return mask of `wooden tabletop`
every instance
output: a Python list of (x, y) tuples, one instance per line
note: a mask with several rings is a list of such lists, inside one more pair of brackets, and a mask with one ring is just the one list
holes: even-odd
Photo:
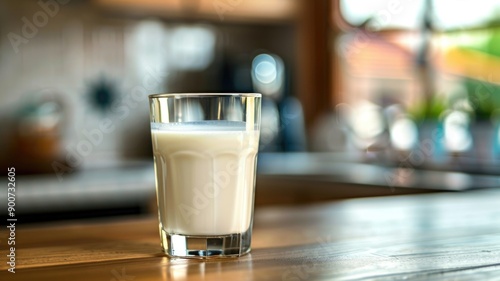
[(257, 208), (251, 254), (237, 259), (223, 259), (206, 261), (177, 259), (171, 261), (161, 253), (156, 218), (152, 217), (93, 222), (75, 222), (56, 225), (23, 225), (21, 217), (16, 225), (16, 274), (7, 272), (5, 248), (8, 233), (3, 229), (0, 239), (1, 250), (0, 280), (107, 280), (112, 281), (159, 280), (404, 280), (500, 280), (500, 192), (492, 190), (458, 193), (443, 193), (358, 199), (304, 206)]

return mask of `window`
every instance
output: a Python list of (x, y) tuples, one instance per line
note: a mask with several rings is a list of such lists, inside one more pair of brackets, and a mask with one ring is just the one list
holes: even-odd
[[(441, 124), (445, 135), (438, 143), (442, 143), (447, 152), (465, 154), (476, 159), (500, 162), (500, 86), (500, 0), (415, 0), (411, 1), (395, 0), (332, 0), (334, 13), (333, 30), (339, 30), (335, 33), (333, 54), (336, 58), (333, 67), (341, 70), (335, 82), (339, 84), (334, 93), (334, 100), (352, 105), (374, 104), (383, 110), (397, 103), (417, 125), (426, 120)], [(479, 134), (475, 130), (484, 125), (489, 128)], [(385, 120), (390, 131), (391, 120)], [(485, 146), (485, 151), (479, 151), (478, 146)], [(451, 142), (462, 139), (461, 145)], [(419, 135), (421, 142), (424, 134)], [(492, 140), (485, 143), (484, 139)]]

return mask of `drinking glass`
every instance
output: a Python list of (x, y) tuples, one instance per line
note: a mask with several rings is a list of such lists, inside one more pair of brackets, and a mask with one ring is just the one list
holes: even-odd
[(256, 166), (260, 129), (261, 95), (256, 93), (223, 94), (219, 93), (173, 93), (149, 95), (151, 129), (155, 169), (157, 202), (159, 214), (159, 226), (162, 249), (170, 257), (197, 258), (222, 257), (235, 257), (243, 255), (250, 251), (252, 233)]

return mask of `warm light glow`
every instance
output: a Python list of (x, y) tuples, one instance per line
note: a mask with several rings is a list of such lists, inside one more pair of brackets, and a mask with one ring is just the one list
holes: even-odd
[(459, 111), (453, 111), (446, 116), (444, 122), (445, 145), (448, 150), (454, 152), (463, 152), (469, 150), (472, 146), (472, 138), (469, 129), (470, 118), (465, 112)]
[(391, 136), (391, 142), (394, 147), (399, 150), (408, 151), (412, 149), (416, 144), (418, 140), (418, 133), (417, 128), (414, 122), (407, 118), (402, 118), (395, 121), (392, 125), (390, 129)]
[(375, 143), (377, 137), (383, 132), (385, 127), (381, 108), (375, 104), (365, 101), (357, 105), (355, 109), (351, 109), (347, 112), (350, 125), (354, 134), (356, 143), (359, 148), (364, 149)]
[(168, 68), (168, 53), (164, 51), (168, 37), (167, 27), (161, 21), (155, 20), (143, 20), (133, 24), (127, 36), (126, 44), (125, 46), (127, 59), (131, 65), (130, 68), (135, 70), (138, 76), (142, 76), (154, 69), (164, 71)]
[(216, 39), (215, 32), (210, 28), (206, 26), (183, 26), (176, 28), (172, 31), (171, 40), (171, 48), (170, 52), (173, 65), (178, 69), (185, 70), (202, 70), (208, 67), (213, 61), (215, 54), (215, 49)]
[(370, 104), (364, 104), (358, 109), (356, 114), (353, 119), (353, 127), (359, 136), (363, 138), (370, 138), (374, 137), (382, 132), (384, 128), (383, 122), (380, 110), (377, 106)]

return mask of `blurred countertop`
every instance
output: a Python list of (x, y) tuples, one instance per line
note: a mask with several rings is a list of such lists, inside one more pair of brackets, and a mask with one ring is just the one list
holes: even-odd
[[(315, 201), (361, 197), (395, 195), (443, 191), (460, 191), (500, 187), (500, 176), (490, 175), (469, 174), (458, 172), (424, 170), (395, 167), (386, 167), (373, 164), (364, 164), (345, 161), (342, 155), (323, 153), (260, 153), (259, 158), (256, 194), (256, 205), (262, 204), (303, 203), (309, 200)], [(132, 208), (151, 211), (151, 207), (155, 201), (155, 181), (153, 164), (149, 161), (140, 161), (114, 167), (85, 170), (59, 178), (55, 174), (20, 176), (16, 177), (16, 211), (19, 215), (61, 213), (74, 211), (105, 210)], [(7, 196), (3, 192), (0, 199), (6, 206)], [(304, 191), (304, 183), (309, 187)]]

